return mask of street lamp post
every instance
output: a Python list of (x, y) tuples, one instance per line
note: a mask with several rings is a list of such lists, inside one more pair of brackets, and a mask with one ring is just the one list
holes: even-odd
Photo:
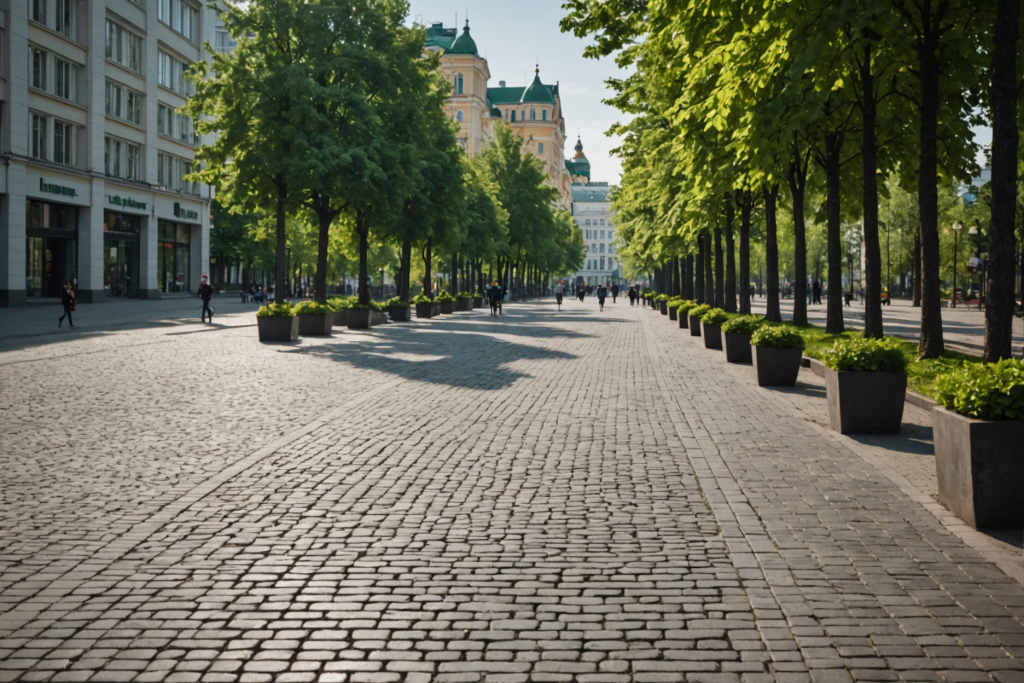
[(954, 253), (953, 276), (953, 282), (952, 307), (955, 308), (957, 301), (957, 268), (958, 246), (958, 237), (960, 232), (963, 228), (963, 224), (959, 221), (955, 221), (952, 227), (954, 234)]
[[(976, 239), (976, 257), (980, 263), (982, 235), (979, 227), (976, 225), (970, 227), (968, 231), (970, 235)], [(984, 294), (984, 284), (985, 274), (982, 262), (982, 269), (979, 276), (979, 310), (981, 310)]]

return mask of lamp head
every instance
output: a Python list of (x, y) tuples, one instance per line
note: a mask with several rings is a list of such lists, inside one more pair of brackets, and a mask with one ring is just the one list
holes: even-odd
[(963, 229), (963, 224), (959, 221), (957, 221), (953, 223), (952, 228), (953, 230), (958, 232)]
[(968, 231), (970, 235), (975, 236), (973, 235), (978, 235), (979, 231), (978, 227), (975, 225), (976, 226), (971, 226)]

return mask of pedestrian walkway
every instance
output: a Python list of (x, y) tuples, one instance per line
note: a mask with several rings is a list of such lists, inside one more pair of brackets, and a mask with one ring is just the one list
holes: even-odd
[(655, 313), (619, 302), (598, 313), (596, 301), (567, 301), (559, 314), (552, 302), (507, 304), (500, 319), (475, 312), (278, 345), (259, 345), (249, 312), (217, 328), (193, 323), (131, 329), (0, 352), (0, 681), (604, 681), (1024, 681), (1024, 585), (1013, 578), (1014, 545), (963, 537), (873, 450), (886, 446), (835, 437), (816, 424), (814, 382), (787, 393), (754, 387), (747, 367), (730, 367)]

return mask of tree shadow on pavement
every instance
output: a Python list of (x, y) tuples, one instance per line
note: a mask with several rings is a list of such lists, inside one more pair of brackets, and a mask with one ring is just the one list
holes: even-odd
[(417, 381), (463, 388), (497, 390), (509, 387), (519, 379), (531, 375), (509, 368), (510, 364), (523, 360), (559, 360), (574, 359), (575, 355), (553, 349), (504, 341), (487, 334), (468, 332), (455, 332), (445, 329), (432, 330), (418, 329), (414, 331), (415, 337), (397, 335), (391, 330), (377, 328), (367, 333), (333, 338), (325, 343), (285, 350), (281, 352), (314, 356), (349, 365), (356, 368), (378, 371)]

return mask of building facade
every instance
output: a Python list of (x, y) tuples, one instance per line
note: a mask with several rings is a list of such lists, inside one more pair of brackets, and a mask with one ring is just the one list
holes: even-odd
[[(586, 182), (572, 184), (572, 212), (574, 220), (582, 233), (587, 250), (583, 268), (574, 275), (575, 284), (596, 285), (602, 283), (624, 283), (621, 264), (616, 253), (614, 215), (609, 197), (611, 187), (605, 182)], [(577, 142), (577, 161), (582, 155), (582, 144)]]
[(453, 86), (447, 112), (459, 125), (458, 140), (469, 155), (478, 155), (493, 136), (491, 127), (496, 120), (504, 121), (524, 142), (524, 153), (534, 154), (542, 161), (549, 183), (559, 191), (559, 206), (568, 211), (571, 205), (573, 177), (569, 163), (564, 157), (565, 139), (565, 125), (558, 84), (551, 85), (541, 82), (538, 65), (532, 83), (521, 87), (508, 85), (500, 80), (496, 88), (489, 85), (490, 72), (487, 60), (480, 56), (467, 21), (461, 33), (438, 22), (427, 28), (427, 50), (441, 52), (441, 68)]
[(115, 297), (157, 298), (165, 293), (194, 291), (208, 263), (210, 187), (183, 179), (192, 171), (197, 141), (192, 120), (178, 112), (194, 86), (183, 76), (190, 63), (204, 58), (203, 42), (215, 42), (215, 13), (199, 2), (178, 0), (0, 0), (0, 150), (5, 162), (0, 174), (0, 306), (22, 305), (33, 299), (59, 297), (63, 281), (76, 279), (80, 302), (96, 302)]

